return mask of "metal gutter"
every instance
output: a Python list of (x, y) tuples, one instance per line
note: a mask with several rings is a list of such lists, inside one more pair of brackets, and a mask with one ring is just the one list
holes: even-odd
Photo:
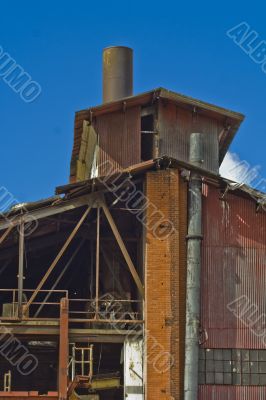
[(108, 176), (104, 176), (97, 178), (59, 186), (56, 189), (56, 193), (61, 195), (64, 194), (72, 198), (78, 195), (81, 189), (87, 190), (87, 192), (99, 190), (103, 190), (105, 186), (103, 182), (108, 182), (108, 179), (114, 180), (118, 183), (119, 182), (118, 178), (124, 181), (126, 177), (134, 177), (143, 174), (148, 171), (153, 170), (167, 169), (169, 168), (178, 169), (189, 172), (198, 172), (203, 178), (204, 182), (221, 186), (221, 190), (227, 188), (227, 191), (233, 192), (238, 195), (252, 198), (259, 203), (263, 201), (266, 202), (266, 193), (264, 193), (244, 184), (240, 184), (222, 177), (221, 176), (192, 163), (178, 160), (174, 158), (165, 156), (156, 159), (143, 162), (129, 167), (117, 173)]
[(213, 113), (213, 116), (220, 117), (218, 116), (223, 116), (237, 120), (241, 122), (244, 118), (243, 114), (206, 102), (160, 87), (159, 88), (155, 88), (147, 92), (141, 93), (135, 96), (131, 96), (122, 98), (122, 99), (106, 103), (76, 112), (78, 114), (87, 113), (90, 109), (94, 116), (99, 115), (104, 113), (113, 112), (123, 108), (125, 101), (128, 107), (134, 106), (138, 104), (146, 105), (151, 102), (159, 98), (171, 101), (180, 104), (196, 107), (203, 110)]

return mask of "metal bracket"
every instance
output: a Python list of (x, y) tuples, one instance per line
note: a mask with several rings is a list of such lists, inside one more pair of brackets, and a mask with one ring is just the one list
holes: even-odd
[(203, 240), (204, 236), (203, 238), (203, 235), (187, 235), (186, 238), (186, 240)]
[(256, 204), (256, 213), (258, 213), (261, 209), (265, 210), (266, 208), (264, 208), (266, 205), (266, 198), (264, 199), (257, 199)]
[(91, 125), (93, 121), (93, 112), (90, 108), (89, 112), (90, 116), (89, 114), (89, 121)]
[(225, 197), (230, 189), (230, 187), (231, 186), (227, 185), (223, 193), (220, 198), (221, 200), (225, 200)]

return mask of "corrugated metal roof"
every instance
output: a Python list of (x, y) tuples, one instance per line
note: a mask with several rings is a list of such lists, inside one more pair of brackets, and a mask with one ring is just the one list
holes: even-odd
[(57, 202), (62, 199), (60, 195), (56, 195), (46, 199), (42, 199), (37, 201), (31, 202), (19, 203), (14, 205), (8, 210), (4, 213), (3, 214), (3, 210), (0, 214), (0, 218), (6, 214), (10, 216), (19, 214), (23, 214), (24, 210), (27, 210), (27, 212), (34, 210), (37, 210), (44, 207), (51, 206), (52, 206), (59, 203)]
[[(199, 113), (201, 117), (210, 117), (216, 119), (222, 123), (225, 129), (222, 130), (219, 135), (219, 143), (220, 161), (221, 163), (229, 146), (235, 134), (244, 118), (244, 115), (221, 107), (174, 92), (163, 88), (157, 88), (147, 92), (109, 103), (101, 104), (101, 105), (76, 112), (75, 119), (74, 141), (71, 162), (71, 179), (75, 180), (75, 165), (80, 146), (82, 131), (83, 120), (92, 121), (94, 117), (105, 115), (110, 113), (123, 112), (129, 108), (134, 107), (148, 106), (159, 100), (172, 102), (181, 108), (189, 109), (191, 111), (195, 110)], [(114, 140), (113, 136), (110, 140)]]
[(124, 98), (117, 101), (102, 104), (97, 106), (91, 107), (85, 110), (79, 112), (87, 112), (89, 109), (93, 114), (94, 116), (119, 110), (125, 106), (125, 101), (127, 107), (138, 105), (144, 105), (148, 103), (154, 102), (160, 98), (164, 99), (180, 104), (196, 107), (210, 113), (217, 118), (224, 116), (240, 121), (244, 120), (244, 115), (240, 113), (206, 102), (160, 87), (137, 95)]
[[(203, 181), (215, 184), (220, 186), (222, 190), (232, 192), (253, 199), (259, 203), (263, 204), (266, 200), (266, 194), (252, 188), (244, 184), (240, 184), (224, 178), (217, 174), (203, 168), (197, 167), (185, 161), (178, 160), (174, 158), (166, 156), (161, 157), (153, 160), (150, 160), (136, 164), (124, 169), (117, 174), (111, 175), (112, 179), (118, 176), (122, 178), (127, 175), (131, 175), (134, 176), (145, 172), (152, 169), (171, 168), (178, 168), (189, 171), (196, 171), (203, 177)], [(67, 194), (79, 189), (83, 189), (97, 188), (105, 176), (103, 175), (98, 178), (72, 183), (66, 185), (58, 186), (56, 189), (56, 194)]]
[[(233, 193), (238, 196), (252, 200), (253, 208), (255, 213), (256, 207), (256, 202), (266, 202), (266, 195), (245, 185), (241, 185), (223, 178), (216, 174), (201, 168), (192, 165), (186, 162), (180, 161), (170, 157), (165, 156), (157, 159), (147, 161), (133, 165), (113, 175), (109, 176), (109, 178), (113, 180), (118, 177), (124, 182), (126, 177), (136, 177), (150, 170), (173, 168), (179, 169), (184, 171), (184, 180), (187, 175), (188, 171), (196, 171), (202, 175), (204, 182), (214, 185), (224, 191), (226, 187), (229, 193)], [(14, 208), (11, 214), (19, 214), (23, 213), (23, 208), (27, 208), (27, 212), (47, 206), (57, 205), (61, 200), (65, 200), (60, 196), (65, 194), (65, 198), (74, 198), (84, 193), (89, 193), (93, 191), (106, 189), (102, 179), (106, 180), (108, 177), (104, 176), (101, 177), (64, 185), (56, 187), (56, 196), (34, 202), (27, 202), (22, 209), (18, 207)], [(9, 210), (8, 214), (11, 215)]]

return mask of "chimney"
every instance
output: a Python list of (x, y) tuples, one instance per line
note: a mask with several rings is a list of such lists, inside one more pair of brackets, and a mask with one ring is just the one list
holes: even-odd
[(121, 98), (128, 97), (133, 95), (133, 51), (131, 48), (122, 46), (114, 46), (103, 49), (103, 102), (105, 103), (121, 99)]

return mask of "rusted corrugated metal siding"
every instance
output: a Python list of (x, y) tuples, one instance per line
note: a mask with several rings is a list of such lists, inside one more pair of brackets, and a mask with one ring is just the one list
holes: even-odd
[[(204, 348), (248, 348), (253, 349), (265, 348), (264, 329), (266, 334), (266, 212), (256, 213), (256, 203), (251, 199), (230, 193), (226, 194), (225, 201), (220, 200), (221, 191), (209, 184), (205, 189), (205, 194), (203, 204), (203, 230), (204, 234), (203, 249), (201, 304), (201, 323), (206, 332), (208, 338), (204, 344)], [(236, 304), (240, 304), (238, 300), (229, 310), (228, 305), (240, 298), (256, 311), (250, 323), (248, 319), (250, 313), (246, 313), (241, 317), (239, 312), (237, 318), (231, 310), (236, 308)], [(256, 319), (262, 317), (257, 324)]]
[[(111, 113), (102, 114), (94, 118), (93, 119), (93, 124), (98, 135), (99, 133), (100, 151), (100, 164), (110, 161), (114, 167), (114, 170), (120, 170), (131, 165), (137, 164), (141, 161), (140, 157), (141, 135), (140, 137), (141, 124), (140, 117), (141, 106), (136, 106), (122, 111), (118, 111)], [(75, 128), (74, 141), (72, 153), (70, 178), (71, 182), (76, 182), (76, 165), (80, 149), (83, 125), (83, 120), (90, 120), (93, 115), (90, 114), (90, 110), (85, 110), (76, 113), (75, 122)], [(101, 167), (99, 172), (102, 176), (107, 172)]]
[(214, 172), (218, 172), (219, 154), (219, 144), (218, 137), (223, 128), (222, 122), (213, 118), (207, 117), (199, 114), (193, 118), (192, 111), (184, 109), (172, 103), (164, 104), (161, 100), (159, 103), (159, 141), (160, 139), (159, 152), (159, 156), (167, 155), (182, 161), (189, 161), (189, 140), (191, 132), (198, 131), (206, 133), (205, 140), (205, 147), (204, 152), (206, 155), (203, 165), (204, 168)]
[(106, 169), (106, 162), (111, 162), (115, 170), (120, 170), (140, 162), (141, 146), (141, 135), (140, 137), (141, 123), (140, 114), (141, 108), (137, 106), (127, 109), (124, 113), (123, 111), (106, 114), (96, 117), (96, 121), (94, 123), (95, 129), (99, 137), (100, 152), (99, 165), (105, 165), (105, 169), (104, 167), (99, 170), (100, 175), (104, 175), (109, 172)]
[(222, 386), (214, 385), (216, 386), (208, 385), (204, 386), (199, 386), (199, 400), (266, 400), (266, 391), (265, 387), (251, 386)]

